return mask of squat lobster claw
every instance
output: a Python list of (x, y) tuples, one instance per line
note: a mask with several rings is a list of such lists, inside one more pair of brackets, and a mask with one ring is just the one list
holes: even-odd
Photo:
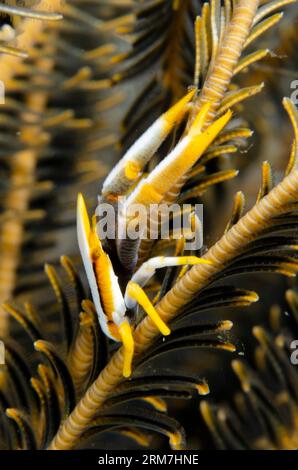
[(136, 181), (141, 174), (144, 168), (169, 134), (175, 125), (180, 122), (188, 110), (187, 104), (190, 102), (197, 90), (193, 89), (152, 124), (149, 128), (129, 149), (119, 162), (109, 174), (103, 184), (102, 193), (103, 198), (116, 197), (125, 193)]
[(123, 297), (119, 283), (114, 271), (112, 263), (108, 255), (103, 249), (94, 224), (90, 224), (89, 218), (83, 196), (79, 193), (77, 204), (77, 232), (80, 251), (90, 287), (93, 300), (97, 313), (100, 325), (104, 333), (110, 338), (123, 343), (124, 357), (123, 376), (128, 378), (131, 374), (131, 367), (134, 351), (134, 345), (133, 332), (134, 320), (129, 319), (126, 314), (127, 310), (140, 305), (163, 335), (170, 335), (170, 330), (159, 315), (142, 287), (148, 282), (155, 273), (157, 269), (169, 266), (192, 265), (199, 263), (210, 264), (210, 262), (194, 256), (184, 257), (156, 257), (149, 260), (142, 265), (127, 284)]

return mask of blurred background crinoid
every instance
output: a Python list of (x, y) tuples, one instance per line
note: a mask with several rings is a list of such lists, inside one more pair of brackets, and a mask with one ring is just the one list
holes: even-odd
[[(5, 365), (0, 365), (0, 449), (135, 449), (146, 447), (157, 449), (297, 449), (297, 366), (291, 363), (291, 343), (296, 340), (298, 302), (296, 288), (298, 233), (298, 129), (296, 64), (298, 7), (295, 0), (50, 0), (0, 1), (0, 79), (5, 92), (0, 107), (0, 336), (5, 344)], [(144, 289), (156, 311), (172, 330), (165, 339), (140, 307), (133, 335), (135, 350), (131, 379), (122, 377), (124, 348), (109, 340), (101, 330), (80, 256), (76, 233), (76, 202), (78, 193), (83, 193), (91, 216), (94, 212), (103, 181), (135, 141), (163, 114), (193, 89), (192, 95), (180, 119), (144, 164), (124, 194), (128, 195), (167, 161), (166, 157), (183, 138), (192, 138), (192, 126), (200, 120), (200, 133), (205, 137), (219, 117), (232, 110), (232, 118), (184, 172), (164, 174), (174, 183), (164, 194), (160, 188), (162, 202), (194, 205), (198, 203), (204, 206), (204, 246), (191, 253), (185, 250), (185, 240), (145, 240), (138, 245), (136, 266), (129, 272), (120, 258), (116, 243), (104, 244), (124, 292), (128, 279), (151, 256), (200, 256), (209, 263), (160, 269)]]

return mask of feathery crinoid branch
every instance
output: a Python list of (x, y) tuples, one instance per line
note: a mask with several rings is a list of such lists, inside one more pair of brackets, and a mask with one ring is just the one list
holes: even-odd
[[(294, 277), (298, 267), (295, 255), (298, 244), (287, 235), (279, 239), (278, 235), (295, 215), (298, 199), (297, 169), (295, 157), (291, 159), (285, 178), (276, 186), (272, 187), (268, 165), (264, 163), (262, 184), (256, 205), (243, 216), (243, 195), (237, 195), (232, 216), (226, 231), (220, 240), (205, 253), (201, 262), (197, 261), (192, 269), (185, 268), (174, 280), (166, 281), (167, 285), (158, 286), (154, 313), (148, 308), (148, 302), (139, 302), (149, 314), (137, 326), (133, 334), (134, 350), (133, 371), (137, 371), (143, 360), (151, 358), (155, 350), (160, 351), (175, 349), (175, 332), (163, 342), (159, 340), (159, 334), (164, 325), (169, 323), (174, 326), (184, 316), (221, 303), (228, 305), (249, 305), (259, 299), (256, 294), (245, 290), (238, 291), (234, 288), (223, 289), (227, 294), (218, 294), (218, 281), (246, 272), (274, 272)], [(186, 131), (177, 145), (147, 177), (137, 180), (146, 163), (145, 151), (149, 147), (149, 158), (156, 152), (156, 142), (152, 143), (157, 134), (159, 143), (171, 129), (162, 133), (160, 119), (150, 131), (151, 140), (149, 146), (146, 133), (127, 153), (106, 180), (103, 187), (102, 200), (115, 200), (120, 194), (136, 182), (125, 203), (138, 202), (146, 205), (167, 200), (167, 196), (180, 184), (180, 189), (175, 192), (175, 198), (179, 195), (182, 186), (180, 182), (209, 148), (216, 138), (225, 140), (220, 134), (231, 119), (231, 112), (223, 114), (225, 110), (250, 94), (242, 91), (223, 102), (232, 77), (239, 66), (240, 54), (245, 46), (273, 23), (269, 19), (265, 26), (257, 23), (282, 4), (264, 4), (258, 11), (258, 1), (237, 1), (233, 13), (221, 35), (216, 22), (211, 26), (214, 55), (210, 57), (210, 66), (202, 90), (191, 109), (191, 115)], [(97, 379), (92, 384), (62, 425), (51, 444), (49, 449), (68, 449), (74, 447), (82, 435), (89, 431), (119, 385), (123, 383), (123, 372), (127, 363), (127, 344), (123, 345), (112, 357)], [(172, 119), (172, 126), (185, 117), (184, 105), (192, 99), (191, 93), (161, 118), (168, 122), (169, 114)], [(131, 255), (134, 249), (126, 248), (120, 238), (116, 241), (118, 257), (127, 256), (126, 261), (133, 264), (138, 261)], [(84, 208), (79, 234), (79, 238), (83, 234), (82, 227), (85, 223), (85, 239), (95, 231), (88, 226), (86, 212)], [(96, 266), (98, 256), (106, 256), (99, 244), (92, 254)], [(94, 279), (90, 274), (90, 263), (83, 259), (94, 291)], [(211, 2), (211, 19), (217, 19), (215, 6), (220, 2)], [(293, 107), (289, 112), (296, 132), (297, 124)], [(134, 157), (141, 142), (142, 155)], [(210, 101), (200, 104), (200, 100), (207, 96)], [(80, 238), (82, 255), (86, 246)], [(79, 216), (81, 207), (81, 198), (79, 198)], [(245, 64), (255, 61), (251, 57)], [(128, 299), (133, 289), (128, 289)], [(139, 270), (133, 276), (139, 277)], [(287, 101), (284, 106), (289, 109)], [(198, 344), (193, 340), (192, 345)]]
[[(15, 0), (6, 0), (0, 4), (1, 31), (0, 38), (0, 52), (21, 58), (29, 56), (27, 50), (34, 45), (39, 29), (45, 27), (41, 24), (37, 24), (36, 20), (41, 21), (56, 21), (63, 18), (60, 12), (55, 11), (57, 4), (53, 1), (50, 5), (48, 1), (36, 0), (28, 0), (24, 2), (19, 7), (19, 2)], [(27, 18), (22, 22), (22, 26), (17, 28), (23, 18)], [(15, 64), (15, 59), (11, 61)], [(1, 64), (3, 67), (3, 60)]]
[[(60, 233), (75, 223), (75, 196), (78, 181), (93, 194), (92, 183), (96, 184), (107, 170), (107, 165), (99, 160), (98, 153), (101, 149), (113, 146), (116, 141), (116, 135), (102, 115), (121, 102), (123, 96), (117, 91), (110, 93), (111, 81), (108, 77), (113, 66), (108, 57), (117, 50), (118, 42), (114, 40), (114, 19), (119, 13), (117, 5), (103, 12), (100, 5), (93, 4), (87, 7), (84, 2), (57, 2), (39, 2), (36, 7), (58, 12), (55, 18), (63, 15), (63, 21), (43, 21), (27, 18), (17, 23), (16, 30), (18, 44), (27, 50), (29, 57), (25, 60), (21, 57), (2, 55), (0, 59), (1, 64), (0, 78), (5, 84), (5, 102), (1, 107), (0, 121), (2, 146), (0, 159), (4, 175), (2, 186), (0, 236), (1, 261), (0, 266), (0, 300), (6, 302), (11, 296), (34, 295), (41, 289), (46, 289), (46, 284), (40, 275), (45, 262), (57, 260), (59, 250), (57, 245), (62, 239)], [(8, 327), (4, 313), (0, 312), (1, 334), (5, 335)], [(69, 252), (75, 252), (75, 244), (68, 243)], [(106, 20), (103, 26), (102, 16)]]
[[(63, 22), (46, 29), (35, 38), (36, 47), (29, 51), (29, 60), (18, 62), (18, 67), (12, 70), (7, 86), (7, 99), (3, 114), (3, 123), (9, 115), (3, 160), (6, 164), (7, 156), (13, 155), (7, 169), (12, 182), (5, 191), (5, 201), (16, 200), (16, 206), (4, 208), (3, 231), (8, 223), (15, 224), (14, 239), (6, 237), (6, 241), (15, 251), (7, 253), (9, 258), (4, 274), (19, 275), (16, 288), (14, 278), (9, 287), (16, 293), (25, 292), (27, 297), (29, 286), (35, 289), (46, 284), (38, 271), (43, 263), (43, 253), (53, 261), (49, 250), (54, 244), (50, 236), (60, 228), (72, 223), (72, 218), (65, 220), (74, 197), (76, 181), (89, 183), (101, 176), (92, 159), (96, 152), (105, 145), (99, 137), (101, 130), (100, 118), (95, 111), (109, 108), (110, 94), (100, 94), (110, 87), (110, 81), (104, 78), (108, 62), (107, 57), (114, 45), (99, 45), (90, 40), (91, 24), (100, 33), (102, 25), (101, 21), (94, 22), (94, 17), (83, 17), (80, 10), (63, 3)], [(107, 363), (106, 343), (99, 328), (93, 305), (85, 301), (80, 313), (80, 305), (85, 296), (75, 271), (67, 258), (61, 260), (64, 270), (72, 282), (77, 299), (69, 301), (69, 291), (64, 292), (65, 276), (50, 265), (46, 265), (46, 272), (57, 297), (57, 306), (53, 306), (47, 295), (40, 310), (28, 302), (20, 309), (9, 303), (5, 304), (3, 310), (13, 318), (11, 325), (19, 324), (18, 342), (5, 341), (10, 360), (1, 385), (1, 414), (4, 421), (0, 444), (4, 448), (46, 448), (62, 423)], [(145, 370), (149, 359), (144, 358), (138, 368), (139, 376), (129, 383), (129, 388), (121, 387), (112, 395), (104, 410), (96, 415), (85, 434), (81, 436), (82, 442), (112, 431), (140, 445), (148, 445), (148, 433), (165, 435), (174, 449), (184, 445), (184, 432), (177, 421), (165, 415), (166, 405), (164, 398), (191, 398), (196, 392), (203, 396), (209, 391), (204, 379), (180, 374), (175, 370), (168, 370), (166, 375), (157, 376)], [(234, 351), (234, 346), (222, 335), (232, 327), (230, 321), (201, 325), (195, 330), (177, 329), (175, 340), (165, 346), (158, 343), (150, 355), (150, 360), (184, 347)], [(81, 20), (85, 25), (88, 46), (95, 47), (82, 55), (81, 45), (82, 37)], [(28, 359), (26, 354), (32, 343), (39, 354), (38, 358), (30, 351)], [(20, 212), (27, 217), (14, 219)], [(45, 361), (36, 367), (41, 355)], [(32, 276), (30, 270), (33, 266), (37, 275)], [(12, 138), (18, 128), (18, 139)], [(95, 124), (89, 121), (95, 114)], [(20, 257), (20, 247), (26, 248)], [(105, 20), (104, 31), (110, 23)], [(61, 317), (59, 322), (56, 317), (57, 311)], [(139, 429), (144, 429), (148, 432), (144, 435)], [(75, 47), (80, 44), (79, 55)], [(96, 105), (90, 108), (89, 100)], [(69, 39), (69, 29), (74, 31)], [(220, 332), (223, 339), (216, 338)], [(86, 112), (81, 103), (86, 103)]]
[[(267, 194), (245, 215), (241, 217), (209, 251), (205, 254), (204, 258), (212, 261), (211, 265), (200, 265), (187, 272), (161, 300), (156, 307), (158, 313), (166, 323), (173, 321), (178, 315), (188, 311), (188, 304), (192, 310), (191, 302), (196, 298), (204, 303), (204, 294), (206, 290), (212, 299), (212, 285), (216, 280), (244, 272), (268, 271), (281, 273), (292, 277), (297, 271), (297, 260), (294, 255), (297, 245), (295, 240), (291, 241), (288, 236), (294, 232), (296, 226), (291, 222), (296, 220), (295, 211), (298, 199), (297, 171), (295, 167), (282, 181)], [(61, 428), (50, 448), (56, 449), (72, 447), (93, 418), (122, 379), (123, 357), (123, 351), (121, 348), (111, 359), (107, 366), (90, 388)], [(148, 351), (158, 335), (159, 331), (149, 317), (146, 317), (137, 328), (134, 335), (136, 346), (135, 357), (136, 365)], [(242, 298), (242, 302), (246, 300), (248, 304), (258, 299), (250, 294)], [(279, 234), (286, 230), (287, 235), (282, 242), (279, 238)]]
[(193, 76), (195, 48), (193, 27), (196, 15), (200, 14), (202, 2), (201, 0), (186, 0), (182, 2), (178, 2), (171, 0), (136, 2), (134, 9), (135, 20), (131, 23), (130, 28), (119, 32), (126, 37), (132, 47), (128, 52), (118, 58), (118, 64), (114, 80), (118, 82), (124, 83), (129, 79), (136, 83), (137, 94), (129, 105), (122, 122), (122, 135), (121, 140), (122, 148), (126, 149), (161, 113), (183, 96), (187, 87), (193, 84)]

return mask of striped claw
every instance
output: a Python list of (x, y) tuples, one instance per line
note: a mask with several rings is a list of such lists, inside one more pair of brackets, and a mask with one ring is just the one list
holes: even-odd
[[(158, 268), (159, 269), (170, 267), (186, 265), (207, 264), (212, 264), (209, 260), (205, 260), (205, 259), (194, 256), (171, 256), (167, 257), (163, 256), (158, 256), (153, 258), (152, 258), (145, 262), (141, 266), (134, 274), (131, 279), (132, 282), (139, 285), (140, 287), (144, 287), (148, 282), (155, 274)], [(136, 301), (129, 297), (128, 290), (125, 297), (125, 302), (128, 308), (132, 308), (136, 306)]]
[(191, 100), (195, 93), (195, 89), (186, 95), (177, 103), (153, 123), (153, 124), (132, 146), (126, 153), (120, 161), (110, 173), (103, 184), (102, 193), (103, 198), (114, 197), (123, 194), (133, 185), (140, 175), (145, 166), (149, 161), (161, 145), (175, 125), (181, 121), (188, 109), (187, 105)]
[(134, 341), (131, 327), (128, 320), (124, 320), (118, 328), (119, 334), (120, 335), (124, 350), (123, 376), (127, 378), (131, 376), (132, 370), (132, 363), (134, 352)]

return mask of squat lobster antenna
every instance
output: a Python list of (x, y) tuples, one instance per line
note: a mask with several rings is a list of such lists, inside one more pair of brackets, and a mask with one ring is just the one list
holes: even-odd
[(110, 196), (118, 196), (125, 193), (139, 177), (143, 169), (166, 138), (175, 125), (181, 121), (188, 110), (187, 104), (191, 101), (196, 91), (194, 88), (165, 113), (155, 121), (151, 127), (133, 144), (120, 161), (110, 173), (103, 184), (102, 193), (102, 198), (107, 198)]

